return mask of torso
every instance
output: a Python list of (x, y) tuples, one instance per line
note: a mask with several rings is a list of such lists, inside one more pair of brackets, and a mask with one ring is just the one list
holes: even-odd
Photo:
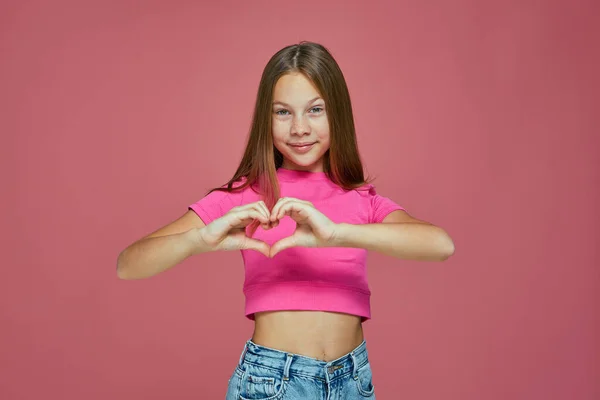
[[(275, 259), (268, 259), (253, 251), (242, 251), (245, 264), (245, 288), (247, 299), (252, 295), (254, 307), (257, 300), (261, 302), (258, 312), (251, 308), (255, 324), (252, 341), (259, 345), (324, 361), (332, 361), (350, 352), (363, 342), (362, 322), (368, 311), (368, 300), (363, 300), (370, 295), (366, 275), (366, 250), (351, 248), (325, 248), (315, 249), (291, 248), (277, 255)], [(334, 184), (324, 175), (314, 174), (298, 177), (298, 171), (278, 170), (281, 196), (310, 200), (316, 208), (336, 223), (368, 223), (372, 215), (371, 190), (346, 191)], [(308, 282), (318, 286), (313, 290), (318, 293), (321, 287), (340, 287), (339, 296), (345, 290), (351, 290), (355, 299), (348, 302), (335, 297), (330, 299), (313, 299), (323, 311), (309, 310), (301, 298), (300, 290), (296, 296), (285, 296), (285, 303), (275, 296), (289, 283), (291, 291), (296, 283), (305, 289)], [(266, 231), (259, 228), (252, 237), (270, 245), (284, 237), (291, 235), (295, 228), (295, 222), (286, 216), (276, 228)], [(260, 200), (260, 196), (253, 190), (246, 190), (240, 202), (244, 204)], [(272, 303), (281, 304), (281, 310), (261, 312), (260, 308), (272, 308)], [(328, 308), (345, 308), (349, 313), (324, 311)], [(357, 304), (358, 309), (350, 309), (345, 303)]]
[(276, 311), (255, 313), (255, 327), (252, 341), (259, 345), (283, 351), (302, 355), (324, 361), (334, 360), (348, 353), (363, 342), (363, 331), (360, 317), (346, 314), (317, 311)]

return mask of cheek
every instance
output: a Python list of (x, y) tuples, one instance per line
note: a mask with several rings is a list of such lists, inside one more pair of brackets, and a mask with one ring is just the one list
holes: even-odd
[(284, 142), (287, 136), (287, 132), (289, 132), (289, 128), (286, 127), (285, 124), (280, 121), (273, 121), (272, 124), (272, 133), (274, 142)]
[(315, 126), (315, 131), (318, 138), (321, 142), (325, 142), (329, 143), (330, 134), (329, 127), (327, 120), (323, 121), (325, 122), (319, 122), (319, 124)]

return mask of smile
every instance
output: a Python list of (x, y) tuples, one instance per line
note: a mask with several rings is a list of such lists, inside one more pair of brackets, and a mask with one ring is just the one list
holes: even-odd
[(300, 143), (288, 144), (295, 152), (300, 153), (305, 153), (309, 151), (316, 143), (317, 142), (311, 142), (309, 143)]

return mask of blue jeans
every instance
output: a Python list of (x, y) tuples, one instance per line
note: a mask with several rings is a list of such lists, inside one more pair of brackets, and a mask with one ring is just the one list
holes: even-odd
[(368, 399), (375, 400), (374, 387), (372, 381), (372, 373), (367, 353), (365, 340), (351, 352), (335, 360), (327, 362), (296, 354), (292, 354), (258, 345), (249, 340), (245, 345), (239, 362), (229, 381), (226, 400), (294, 400), (298, 399), (307, 400), (342, 400)]

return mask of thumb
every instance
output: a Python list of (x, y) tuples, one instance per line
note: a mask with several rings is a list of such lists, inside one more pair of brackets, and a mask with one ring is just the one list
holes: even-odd
[(243, 245), (243, 249), (255, 250), (261, 253), (267, 257), (271, 256), (270, 255), (270, 248), (268, 244), (260, 240), (255, 239), (251, 238), (246, 238), (244, 241)]
[(294, 247), (296, 246), (296, 242), (294, 236), (290, 236), (282, 239), (276, 242), (271, 246), (270, 257), (273, 257), (278, 253), (288, 248)]

